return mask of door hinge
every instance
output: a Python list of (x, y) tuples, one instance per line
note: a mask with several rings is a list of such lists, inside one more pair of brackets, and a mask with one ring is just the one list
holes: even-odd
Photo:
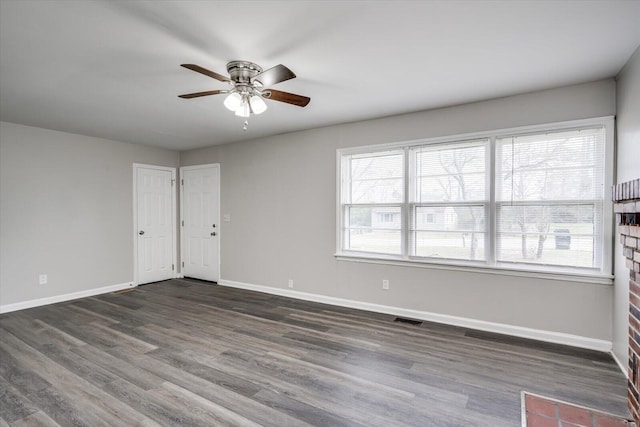
[(172, 271), (175, 270), (175, 267), (173, 263), (172, 266)]
[(184, 220), (182, 220), (181, 223), (182, 226), (184, 226)]
[(182, 267), (184, 267), (184, 262), (182, 262)]
[(184, 185), (184, 179), (181, 179), (181, 185)]

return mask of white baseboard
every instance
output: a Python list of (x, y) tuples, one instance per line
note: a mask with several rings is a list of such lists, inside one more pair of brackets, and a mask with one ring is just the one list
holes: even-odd
[(113, 292), (129, 288), (136, 287), (132, 282), (118, 284), (86, 290), (60, 295), (31, 300), (10, 304), (0, 305), (0, 314), (31, 308), (82, 298)]
[(220, 279), (219, 285), (255, 291), (298, 299), (375, 312), (445, 324), (501, 334), (566, 345), (581, 348), (605, 352), (612, 352), (612, 342), (598, 339), (563, 333), (516, 326), (442, 314), (401, 308), (345, 299), (278, 288)]
[(627, 379), (628, 379), (628, 368), (623, 365), (616, 355), (614, 351), (611, 351), (610, 353), (620, 369)]

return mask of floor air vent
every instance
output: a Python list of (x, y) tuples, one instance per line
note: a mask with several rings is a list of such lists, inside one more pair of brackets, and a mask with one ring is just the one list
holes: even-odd
[(120, 290), (111, 292), (111, 294), (121, 294), (130, 292), (134, 290), (134, 288), (127, 288)]
[(394, 320), (394, 322), (406, 323), (407, 324), (418, 326), (422, 325), (423, 322), (421, 321), (405, 318), (400, 317), (396, 317)]

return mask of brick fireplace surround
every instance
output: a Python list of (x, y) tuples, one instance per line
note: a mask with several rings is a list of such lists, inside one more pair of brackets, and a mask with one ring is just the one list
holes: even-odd
[(620, 235), (619, 240), (622, 246), (626, 265), (630, 272), (629, 291), (629, 350), (628, 391), (628, 406), (636, 425), (640, 425), (640, 345), (640, 178), (613, 186), (614, 209)]

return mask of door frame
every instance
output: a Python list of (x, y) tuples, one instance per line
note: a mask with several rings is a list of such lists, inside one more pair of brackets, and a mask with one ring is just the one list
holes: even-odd
[(173, 278), (177, 278), (178, 267), (176, 262), (177, 258), (177, 203), (176, 167), (170, 167), (137, 163), (133, 163), (133, 242), (134, 276), (133, 285), (137, 287), (139, 282), (138, 271), (138, 228), (137, 189), (137, 174), (139, 169), (153, 169), (171, 172), (171, 194), (172, 236), (173, 240), (172, 249)]
[[(184, 196), (183, 198), (184, 190), (184, 171), (194, 170), (213, 167), (213, 168), (217, 169), (217, 186), (216, 190), (217, 198), (217, 213), (218, 221), (220, 224), (220, 230), (222, 229), (220, 211), (221, 211), (220, 198), (220, 190), (221, 172), (220, 163), (212, 163), (210, 164), (206, 164), (190, 166), (184, 166), (179, 168), (180, 176), (180, 219), (181, 227), (184, 225), (183, 221), (184, 217)], [(184, 235), (181, 228), (180, 239), (180, 277), (184, 277), (184, 272), (183, 267), (185, 250), (184, 247)], [(216, 239), (218, 259), (217, 261), (218, 265), (218, 278), (217, 282), (220, 282), (222, 276), (221, 273), (221, 247), (220, 243), (222, 234), (219, 230), (220, 238)]]

